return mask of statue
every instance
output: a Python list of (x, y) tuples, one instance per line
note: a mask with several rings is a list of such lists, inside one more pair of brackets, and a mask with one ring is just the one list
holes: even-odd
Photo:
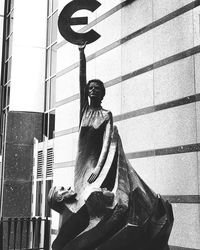
[[(59, 232), (52, 246), (52, 250), (119, 250), (123, 249), (128, 250), (168, 250), (168, 240), (173, 224), (173, 214), (171, 205), (161, 197), (153, 192), (138, 175), (130, 164), (124, 152), (119, 134), (116, 126), (113, 125), (112, 112), (102, 108), (101, 103), (105, 94), (105, 88), (102, 82), (98, 79), (90, 80), (87, 84), (86, 75), (86, 60), (84, 51), (86, 46), (86, 41), (81, 40), (81, 45), (79, 45), (80, 57), (80, 113), (79, 132), (78, 149), (75, 168), (74, 191), (70, 188), (58, 187), (51, 188), (48, 197), (49, 206), (60, 214), (60, 219)], [(91, 0), (84, 0), (85, 5)], [(75, 38), (74, 44), (78, 43)]]
[[(97, 79), (91, 80), (86, 84), (86, 61), (84, 51), (85, 45), (79, 46), (80, 54), (80, 112), (79, 135), (78, 150), (75, 169), (75, 191), (61, 187), (53, 187), (50, 191), (48, 199), (50, 207), (61, 214), (60, 229), (59, 233), (51, 248), (54, 250), (110, 249), (132, 249), (151, 250), (163, 250), (168, 249), (167, 243), (173, 222), (173, 216), (171, 205), (153, 192), (136, 173), (125, 156), (117, 127), (113, 125), (112, 113), (102, 108), (101, 102), (105, 94), (105, 89), (102, 82)], [(120, 237), (127, 237), (125, 241), (120, 240)]]

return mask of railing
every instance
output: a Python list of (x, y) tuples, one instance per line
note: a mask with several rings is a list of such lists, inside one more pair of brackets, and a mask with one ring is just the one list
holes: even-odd
[(45, 219), (33, 217), (34, 218), (1, 218), (0, 223), (0, 250), (23, 250), (27, 249), (32, 250), (40, 249), (49, 250), (50, 248), (50, 222), (48, 218)]

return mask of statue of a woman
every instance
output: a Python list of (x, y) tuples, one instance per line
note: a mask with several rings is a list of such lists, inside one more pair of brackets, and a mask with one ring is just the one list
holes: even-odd
[[(126, 157), (122, 145), (116, 126), (113, 126), (113, 121), (111, 112), (102, 108), (101, 102), (105, 94), (105, 88), (102, 82), (96, 78), (86, 83), (86, 60), (84, 52), (85, 46), (79, 46), (80, 56), (80, 113), (79, 134), (78, 149), (75, 168), (75, 182), (74, 180), (75, 193), (68, 190), (56, 192), (55, 187), (51, 192), (49, 198), (50, 204), (54, 204), (54, 209), (58, 209), (62, 208), (62, 213), (66, 212), (68, 214), (62, 223), (59, 234), (53, 245), (53, 249), (58, 250), (92, 250), (121, 249), (150, 250), (164, 250), (168, 249), (167, 241), (173, 224), (173, 216), (171, 205), (153, 192), (136, 173)], [(63, 193), (65, 198), (59, 198), (59, 194)]]
[[(97, 79), (90, 80), (87, 84), (86, 81), (86, 61), (84, 51), (84, 46), (79, 46), (80, 54), (80, 117), (79, 134), (78, 151), (75, 169), (75, 190), (79, 196), (87, 184), (95, 181), (104, 166), (110, 145), (112, 129), (113, 125), (111, 112), (102, 108), (101, 103), (105, 94), (105, 88), (103, 82)], [(90, 100), (90, 104), (88, 101), (88, 96)]]

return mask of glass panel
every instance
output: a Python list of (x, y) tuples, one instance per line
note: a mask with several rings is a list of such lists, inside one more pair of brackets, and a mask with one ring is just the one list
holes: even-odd
[(45, 113), (44, 118), (43, 132), (43, 134), (47, 137), (48, 136), (47, 132), (48, 134), (48, 113)]
[(6, 87), (6, 106), (10, 105), (9, 104), (10, 96), (10, 82)]
[(9, 58), (12, 54), (12, 47), (13, 35), (11, 35), (8, 42), (9, 42), (8, 52), (8, 56)]
[(58, 16), (58, 12), (55, 12), (52, 17), (52, 30), (51, 43), (55, 42), (57, 39), (57, 26)]
[(7, 39), (5, 42), (5, 60), (8, 59), (9, 55), (9, 49), (10, 39)]
[(56, 44), (52, 46), (51, 49), (51, 76), (55, 75), (56, 73), (56, 61), (57, 57), (56, 59), (57, 53), (57, 45)]
[(55, 90), (56, 92), (56, 79), (55, 77), (51, 79), (50, 88), (50, 109), (55, 108), (56, 94)]
[(37, 216), (41, 216), (42, 214), (42, 208), (41, 210), (42, 202), (42, 185), (43, 185), (42, 181), (37, 181), (36, 184), (36, 208), (35, 215)]
[(52, 216), (51, 215), (49, 206), (47, 200), (48, 195), (49, 191), (52, 186), (52, 182), (54, 181), (50, 180), (46, 180), (46, 190), (45, 205), (45, 218), (47, 216), (48, 217)]
[(7, 77), (8, 65), (7, 67), (8, 63), (7, 61), (4, 66), (4, 73), (3, 71), (4, 75), (3, 73), (4, 80), (3, 78), (3, 83), (4, 85), (7, 81)]
[(48, 17), (52, 12), (52, 0), (49, 0), (48, 3)]
[(51, 30), (52, 26), (51, 28), (52, 17), (49, 17), (47, 20), (47, 46), (49, 46), (51, 42)]
[(14, 15), (14, 11), (12, 11), (10, 15), (10, 34), (13, 30), (13, 21)]
[(12, 60), (11, 59), (13, 58), (10, 58), (7, 63), (7, 68), (8, 66), (7, 73), (7, 81), (9, 81), (11, 77), (11, 66)]
[(58, 0), (53, 0), (53, 4), (52, 8), (53, 12), (58, 8)]
[(7, 60), (12, 54), (12, 44), (13, 36), (11, 35), (7, 40), (6, 38), (5, 45), (5, 60)]
[(11, 1), (11, 5), (10, 3), (11, 6), (9, 7), (12, 9), (14, 6), (14, 0), (9, 0)]
[(49, 115), (49, 139), (53, 139), (54, 137), (55, 123), (55, 111), (51, 111)]
[(45, 84), (45, 111), (48, 111), (49, 110), (50, 96), (50, 81), (47, 81)]
[(7, 86), (4, 86), (3, 89), (3, 108), (7, 107), (6, 106), (6, 98)]
[(11, 6), (11, 0), (7, 0), (9, 1), (5, 1), (6, 7), (6, 13), (8, 14), (10, 12)]
[(10, 33), (10, 14), (7, 18), (6, 16), (6, 38)]
[(51, 55), (51, 48), (49, 48), (46, 52), (46, 78), (49, 78), (50, 76), (50, 69)]

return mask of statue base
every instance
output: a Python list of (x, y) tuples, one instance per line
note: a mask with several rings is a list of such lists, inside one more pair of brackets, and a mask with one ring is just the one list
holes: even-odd
[(160, 196), (156, 196), (153, 212), (149, 215), (143, 198), (141, 190), (137, 188), (130, 193), (130, 202), (128, 210), (118, 204), (112, 209), (103, 206), (104, 197), (101, 191), (91, 193), (83, 207), (77, 212), (71, 214), (61, 227), (58, 235), (52, 246), (53, 250), (116, 250), (132, 250), (134, 245), (134, 250), (169, 250), (168, 244), (168, 240), (173, 224), (173, 215), (171, 206), (168, 202), (163, 200)]

